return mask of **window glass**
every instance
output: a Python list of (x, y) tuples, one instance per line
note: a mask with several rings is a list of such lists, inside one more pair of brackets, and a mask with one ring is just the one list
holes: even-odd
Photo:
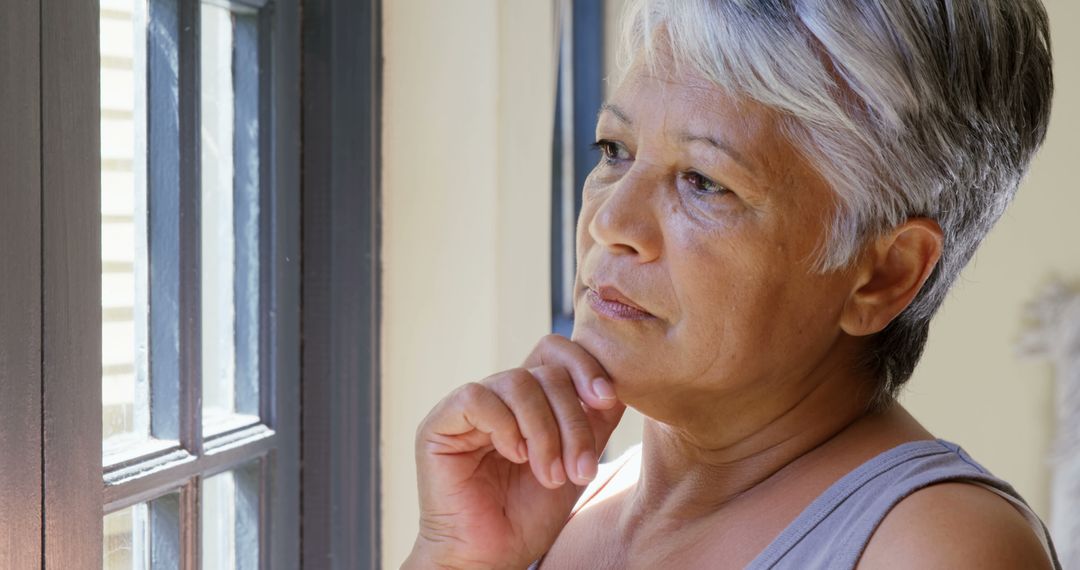
[[(260, 393), (264, 315), (273, 314), (262, 284), (274, 282), (264, 266), (262, 199), (271, 200), (267, 155), (274, 152), (261, 119), (271, 115), (269, 51), (271, 11), (214, 0), (190, 3), (179, 0), (99, 0), (100, 55), (102, 412), (104, 499), (102, 568), (180, 568), (179, 560), (201, 560), (200, 568), (258, 569), (260, 533), (275, 525), (263, 524), (259, 498), (271, 483), (259, 458), (273, 432), (260, 426)], [(147, 487), (176, 490), (147, 501)], [(213, 455), (227, 446), (231, 458), (225, 466)], [(268, 442), (276, 450), (280, 436)], [(186, 26), (195, 16), (197, 27)]]
[[(114, 494), (148, 461), (184, 457), (175, 464), (153, 466), (157, 474), (172, 472), (176, 477), (164, 485), (184, 487), (184, 502), (179, 491), (105, 514), (102, 568), (179, 568), (181, 520), (199, 530), (201, 540), (187, 543), (191, 557), (201, 548), (202, 568), (257, 569), (259, 557), (261, 462), (247, 459), (223, 473), (203, 479), (202, 470), (211, 468), (200, 450), (226, 431), (258, 422), (262, 304), (260, 251), (263, 134), (260, 122), (263, 108), (259, 13), (253, 9), (219, 3), (190, 5), (174, 0), (100, 0), (102, 346), (102, 423), (104, 480)], [(199, 345), (183, 343), (188, 304), (181, 292), (190, 270), (187, 245), (199, 244), (197, 275), (189, 276), (199, 283)], [(187, 150), (199, 152), (199, 187), (183, 185), (181, 158)], [(203, 429), (181, 444), (187, 417), (194, 402), (202, 402)], [(186, 102), (185, 70), (198, 69), (198, 105)], [(191, 111), (198, 115), (198, 149), (181, 134)], [(200, 28), (194, 32), (181, 26), (187, 9), (199, 9)], [(181, 375), (182, 363), (194, 357), (202, 363), (197, 375)], [(198, 191), (198, 216), (185, 209), (195, 203), (188, 191)], [(195, 461), (198, 473), (183, 472), (178, 463)], [(197, 50), (185, 50), (184, 37), (198, 39)], [(201, 382), (201, 390), (190, 390), (189, 382)], [(238, 452), (248, 444), (229, 442)]]
[(259, 271), (259, 114), (257, 17), (205, 3), (201, 9), (201, 127), (202, 358), (204, 432), (212, 434), (239, 423), (250, 423), (258, 413), (260, 275)]
[(202, 560), (204, 569), (220, 569), (255, 570), (258, 566), (258, 534), (259, 528), (258, 505), (259, 481), (259, 462), (254, 462), (246, 466), (205, 479), (202, 485)]
[(141, 503), (106, 515), (103, 521), (104, 532), (102, 570), (140, 570), (144, 569), (167, 570), (179, 568), (179, 492), (174, 492), (148, 502)]
[(142, 503), (104, 516), (103, 570), (121, 570), (143, 568), (147, 566), (143, 557), (148, 539), (146, 504)]
[(133, 441), (149, 437), (148, 311), (146, 166), (145, 5), (129, 0), (102, 0), (100, 13), (101, 89), (101, 202), (102, 308), (102, 414), (103, 450), (106, 454)]

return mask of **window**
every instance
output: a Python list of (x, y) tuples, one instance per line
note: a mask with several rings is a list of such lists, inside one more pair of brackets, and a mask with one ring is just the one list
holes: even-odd
[(592, 148), (596, 117), (602, 101), (604, 50), (604, 3), (561, 0), (557, 4), (558, 54), (558, 76), (552, 160), (552, 259), (551, 263), (553, 332), (569, 337), (573, 328), (573, 291), (576, 266), (575, 248), (577, 219), (581, 209), (583, 183), (599, 157)]
[(298, 434), (281, 434), (272, 397), (276, 383), (298, 380), (274, 374), (270, 362), (276, 349), (298, 350), (298, 333), (272, 329), (275, 257), (272, 237), (299, 239), (294, 225), (290, 235), (271, 218), (275, 198), (286, 191), (270, 177), (274, 72), (270, 53), (274, 32), (272, 7), (256, 3), (162, 0), (103, 0), (100, 7), (101, 149), (102, 460), (104, 481), (102, 552), (104, 568), (181, 568), (197, 560), (201, 568), (259, 568), (268, 563), (271, 529), (291, 523), (274, 518), (269, 493), (297, 494), (297, 477), (278, 474), (299, 469), (294, 458), (275, 473), (282, 445), (296, 445)]
[[(355, 417), (378, 423), (375, 382), (377, 271), (377, 233), (378, 1), (306, 0), (302, 27), (298, 0), (183, 2), (179, 0), (104, 0), (92, 3), (0, 3), (0, 36), (13, 58), (0, 58), (0, 187), (5, 207), (0, 209), (0, 477), (6, 547), (0, 548), (0, 568), (169, 568), (297, 568), (303, 558), (312, 568), (378, 558), (377, 526), (353, 532), (377, 512), (377, 431)], [(303, 123), (312, 162), (334, 155), (325, 171), (312, 164), (302, 200)], [(300, 498), (301, 393), (307, 413), (304, 509)], [(301, 315), (305, 329), (326, 343), (305, 345), (311, 368), (301, 368)], [(371, 390), (370, 413), (340, 394), (359, 395), (358, 385)], [(301, 97), (335, 103), (312, 107), (302, 123)], [(310, 228), (304, 240), (305, 273), (300, 270), (302, 212)], [(369, 294), (366, 304), (351, 297), (366, 279)], [(301, 54), (301, 31), (317, 49)], [(352, 45), (366, 46), (367, 58), (357, 58)], [(310, 531), (302, 544), (300, 519)], [(358, 188), (372, 199), (354, 200)], [(301, 61), (311, 66), (301, 82)], [(362, 250), (355, 236), (371, 238)]]

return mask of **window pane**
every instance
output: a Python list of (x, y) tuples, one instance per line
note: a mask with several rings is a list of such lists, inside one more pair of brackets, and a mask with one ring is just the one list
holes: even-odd
[(102, 570), (140, 570), (145, 569), (166, 570), (179, 568), (179, 494), (174, 492), (147, 503), (141, 503), (104, 516), (103, 561)]
[(259, 463), (255, 462), (247, 466), (205, 479), (202, 484), (202, 561), (204, 570), (232, 569), (243, 570), (258, 568), (259, 548), (258, 540), (259, 528), (258, 506), (259, 488)]
[(202, 5), (201, 57), (202, 185), (202, 345), (204, 415), (208, 420), (234, 409), (233, 382), (235, 367), (233, 333), (235, 318), (233, 299), (233, 276), (234, 258), (232, 202), (233, 160), (232, 146), (233, 106), (231, 63), (232, 29), (231, 15), (228, 10), (215, 6)]
[(103, 0), (100, 11), (101, 89), (101, 154), (102, 360), (103, 452), (107, 454), (128, 443), (149, 437), (148, 308), (146, 165), (145, 4), (131, 0)]
[(103, 570), (139, 569), (147, 567), (146, 560), (146, 547), (148, 543), (147, 505), (143, 503), (104, 516)]
[(201, 9), (201, 58), (202, 286), (202, 360), (204, 433), (212, 434), (238, 422), (247, 423), (258, 414), (259, 280), (259, 114), (257, 16), (241, 14), (216, 5), (204, 4)]

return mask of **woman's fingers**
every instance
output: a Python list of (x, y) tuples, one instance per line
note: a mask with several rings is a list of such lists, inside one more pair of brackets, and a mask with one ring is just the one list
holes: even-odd
[(557, 421), (562, 449), (562, 460), (570, 480), (579, 485), (586, 485), (595, 477), (598, 460), (596, 443), (592, 427), (570, 376), (566, 369), (560, 366), (540, 366), (528, 370), (536, 378), (546, 395)]
[(618, 403), (610, 377), (599, 362), (581, 346), (567, 338), (556, 334), (549, 334), (542, 338), (524, 362), (524, 368), (533, 368), (543, 366), (560, 366), (566, 369), (570, 374), (581, 400), (594, 409), (615, 409)]
[(596, 409), (583, 405), (583, 409), (591, 425), (596, 445), (597, 454), (599, 455), (605, 448), (613, 432), (618, 425), (627, 407), (622, 402), (617, 402), (614, 407), (607, 409)]
[(507, 459), (519, 463), (528, 461), (533, 475), (545, 487), (555, 489), (569, 481), (584, 486), (595, 477), (599, 455), (626, 407), (614, 397), (609, 377), (597, 360), (579, 345), (559, 335), (548, 335), (542, 339), (526, 360), (527, 368), (507, 370), (461, 387), (434, 410), (420, 427), (418, 442), (422, 439), (428, 454), (456, 454), (476, 452), (490, 446)]
[[(525, 453), (525, 441), (519, 429), (515, 415), (499, 396), (486, 386), (476, 382), (471, 382), (458, 388), (443, 401), (444, 405), (437, 406), (419, 428), (417, 436), (431, 453), (438, 454), (467, 453), (485, 446), (487, 438), (498, 452), (508, 459), (517, 463), (524, 463), (528, 459)], [(480, 438), (467, 437), (477, 431), (485, 435)]]
[(482, 382), (498, 395), (515, 416), (518, 427), (526, 442), (530, 466), (537, 480), (546, 487), (553, 489), (560, 487), (567, 481), (566, 467), (562, 459), (562, 446), (559, 427), (545, 391), (537, 380), (528, 370), (518, 368), (501, 372), (486, 379)]
[(586, 414), (592, 427), (598, 456), (603, 450), (625, 411), (625, 405), (615, 398), (610, 376), (596, 358), (576, 342), (556, 334), (549, 334), (542, 338), (525, 361), (525, 367), (536, 367), (545, 365), (562, 366), (569, 371), (580, 398), (588, 408)]

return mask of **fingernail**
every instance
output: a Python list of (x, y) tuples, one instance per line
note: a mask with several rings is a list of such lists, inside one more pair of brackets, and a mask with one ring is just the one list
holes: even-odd
[(577, 461), (577, 472), (579, 477), (590, 481), (596, 477), (597, 461), (595, 454), (591, 451), (584, 451), (579, 457)]
[(597, 397), (603, 400), (610, 400), (615, 399), (616, 396), (613, 388), (610, 382), (599, 376), (592, 381), (592, 388)]
[(557, 459), (552, 464), (550, 472), (550, 477), (552, 482), (557, 485), (563, 485), (566, 481), (566, 474), (561, 459)]
[(528, 459), (528, 455), (527, 446), (525, 441), (520, 441), (517, 447), (517, 451), (520, 462), (525, 463)]

